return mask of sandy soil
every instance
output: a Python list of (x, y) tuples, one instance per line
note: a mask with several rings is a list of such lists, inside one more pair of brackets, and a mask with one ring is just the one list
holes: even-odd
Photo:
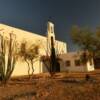
[(0, 100), (100, 100), (100, 71), (95, 71), (97, 72), (88, 73), (90, 75), (90, 79), (87, 81), (86, 82), (85, 76), (87, 73), (59, 73), (54, 76), (55, 77), (50, 78), (48, 74), (42, 74), (33, 76), (33, 78), (29, 80), (28, 77), (19, 77), (11, 79), (6, 86), (4, 86), (0, 84)]

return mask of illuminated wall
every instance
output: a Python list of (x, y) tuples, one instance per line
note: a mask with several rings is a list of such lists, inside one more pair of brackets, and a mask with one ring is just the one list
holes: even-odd
[[(43, 36), (39, 35), (34, 33), (23, 30), (9, 26), (8, 25), (0, 24), (0, 34), (3, 34), (5, 37), (10, 35), (8, 34), (11, 33), (12, 33), (16, 35), (16, 39), (19, 45), (23, 42), (21, 41), (27, 41), (27, 42), (29, 45), (35, 43), (40, 43), (41, 45), (39, 49), (39, 56), (41, 57), (42, 55), (46, 55), (46, 51), (48, 51), (47, 47), (48, 45), (48, 39), (50, 38)], [(28, 74), (28, 68), (26, 62), (21, 62), (23, 61), (18, 60), (15, 66), (15, 68), (13, 74), (12, 74), (13, 76), (26, 75)], [(62, 53), (67, 53), (67, 44), (63, 42), (59, 41), (57, 41), (55, 40), (55, 36), (54, 34), (55, 46), (57, 49), (55, 50), (61, 54)], [(40, 73), (44, 72), (44, 70), (42, 62), (41, 63), (40, 58), (38, 61), (34, 63), (34, 73)], [(47, 30), (47, 35), (50, 36), (50, 34), (51, 34), (49, 30), (50, 27), (50, 25), (48, 29), (47, 27), (48, 32)], [(53, 25), (50, 21), (48, 24), (49, 25), (50, 23), (51, 27)], [(51, 32), (54, 32), (54, 29), (51, 29)], [(32, 69), (30, 72), (31, 74)]]

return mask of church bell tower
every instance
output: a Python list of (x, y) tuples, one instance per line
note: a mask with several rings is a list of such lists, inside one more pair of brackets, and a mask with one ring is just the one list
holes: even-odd
[(49, 53), (52, 45), (55, 46), (55, 37), (54, 28), (54, 24), (52, 22), (48, 21), (47, 26), (47, 48)]

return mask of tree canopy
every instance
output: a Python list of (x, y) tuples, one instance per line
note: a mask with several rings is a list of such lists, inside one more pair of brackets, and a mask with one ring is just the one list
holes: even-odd
[(81, 28), (77, 26), (73, 26), (71, 30), (71, 34), (73, 42), (79, 46), (79, 48), (85, 51), (85, 50), (89, 50), (88, 51), (93, 53), (94, 57), (100, 56), (100, 27), (97, 28), (95, 32), (92, 31), (88, 28)]

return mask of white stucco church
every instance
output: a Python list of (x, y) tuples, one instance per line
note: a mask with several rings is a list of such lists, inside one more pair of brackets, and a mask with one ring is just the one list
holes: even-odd
[[(84, 66), (80, 64), (79, 65), (78, 59), (79, 61), (79, 55), (78, 57), (77, 53), (69, 53), (67, 50), (67, 43), (60, 41), (56, 40), (55, 35), (54, 28), (54, 24), (52, 22), (48, 22), (47, 25), (47, 31), (46, 36), (43, 36), (30, 32), (17, 28), (12, 27), (4, 24), (0, 24), (0, 34), (4, 33), (5, 37), (8, 33), (13, 32), (16, 36), (16, 38), (19, 43), (19, 44), (23, 41), (27, 41), (29, 45), (30, 44), (39, 42), (41, 43), (41, 47), (39, 49), (39, 56), (42, 57), (40, 56), (46, 55), (47, 52), (51, 52), (50, 51), (51, 38), (52, 36), (55, 44), (54, 45), (57, 53), (58, 51), (59, 55), (59, 56), (62, 60), (58, 63), (60, 63), (60, 71), (78, 71), (82, 72), (87, 71), (93, 71), (94, 69), (94, 64), (90, 64), (90, 62), (86, 62), (88, 63)], [(12, 75), (13, 76), (28, 75), (28, 68), (26, 62), (21, 62), (23, 61), (18, 60), (15, 66), (15, 68)], [(42, 73), (47, 72), (47, 70), (43, 63), (43, 62), (40, 61), (40, 58), (34, 63), (34, 73)], [(32, 71), (32, 70), (33, 69), (29, 70)]]

